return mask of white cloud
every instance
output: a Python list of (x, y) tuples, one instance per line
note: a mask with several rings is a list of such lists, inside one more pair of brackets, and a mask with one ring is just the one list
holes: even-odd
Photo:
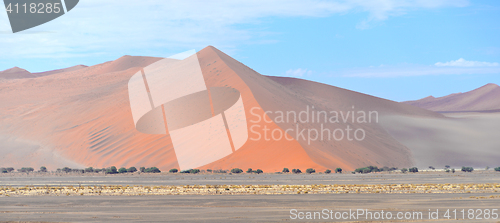
[(435, 63), (435, 66), (442, 67), (486, 67), (499, 66), (500, 64), (495, 62), (491, 63), (491, 62), (469, 61), (466, 60), (462, 58), (460, 58), (460, 59), (443, 63), (441, 62), (439, 62)]
[(0, 9), (0, 52), (8, 52), (0, 54), (0, 58), (58, 58), (88, 56), (107, 54), (138, 54), (156, 56), (161, 56), (161, 49), (170, 49), (175, 51), (195, 48), (199, 49), (208, 45), (214, 45), (228, 52), (241, 44), (273, 42), (271, 34), (260, 29), (243, 27), (237, 25), (260, 24), (263, 18), (274, 17), (327, 17), (332, 15), (363, 11), (368, 13), (368, 18), (360, 23), (364, 29), (373, 22), (385, 20), (392, 16), (400, 15), (412, 10), (445, 7), (460, 7), (468, 5), (468, 0), (340, 0), (335, 1), (317, 0), (254, 0), (250, 1), (224, 0), (213, 1), (199, 0), (166, 0), (162, 1), (152, 0), (86, 0), (80, 2), (73, 10), (55, 20), (19, 34), (4, 33), (10, 30), (6, 12)]
[(291, 69), (287, 71), (286, 70), (285, 76), (300, 77), (302, 77), (306, 75), (308, 76), (312, 75), (312, 71), (310, 70), (299, 68), (297, 69)]

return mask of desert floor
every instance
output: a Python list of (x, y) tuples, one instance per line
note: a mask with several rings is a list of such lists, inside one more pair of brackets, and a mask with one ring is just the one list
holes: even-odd
[[(451, 217), (450, 221), (444, 216), (447, 210), (465, 210), (465, 220), (472, 222), (500, 222), (500, 219), (475, 219), (466, 219), (469, 208), (478, 213), (477, 209), (485, 210), (500, 209), (500, 173), (492, 171), (477, 171), (473, 173), (422, 172), (415, 174), (378, 173), (372, 174), (239, 174), (217, 174), (203, 175), (181, 174), (135, 174), (106, 176), (35, 174), (5, 174), (0, 176), (0, 217), (0, 221), (53, 222), (153, 222), (158, 221), (183, 222), (242, 222), (255, 221), (259, 222), (290, 221), (367, 221), (366, 216), (348, 220), (325, 219), (307, 220), (292, 219), (291, 209), (295, 209), (299, 212), (320, 212), (324, 209), (332, 210), (334, 213), (360, 209), (367, 209), (372, 212), (381, 211), (394, 213), (394, 217), (399, 212), (423, 212), (423, 219), (409, 221), (429, 221), (429, 209), (433, 211), (439, 209), (439, 222), (463, 222), (460, 215), (458, 221)], [(292, 189), (292, 193), (274, 194), (268, 186), (275, 187)], [(162, 195), (152, 195), (161, 190), (175, 188), (176, 193), (156, 193)], [(129, 190), (133, 187), (148, 190), (139, 194)], [(208, 189), (211, 193), (192, 194), (194, 190)], [(253, 188), (257, 190), (256, 194), (236, 191), (249, 190)], [(217, 186), (219, 193), (213, 193), (214, 186)], [(404, 222), (404, 220), (392, 220), (392, 222)], [(102, 191), (101, 195), (96, 192), (97, 188)], [(354, 189), (362, 187), (361, 192)]]

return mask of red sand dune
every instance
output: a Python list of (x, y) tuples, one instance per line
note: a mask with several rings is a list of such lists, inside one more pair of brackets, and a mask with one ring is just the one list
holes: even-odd
[[(116, 60), (89, 67), (80, 67), (59, 72), (54, 72), (34, 78), (12, 79), (0, 80), (0, 119), (0, 135), (35, 142), (42, 147), (82, 166), (104, 167), (114, 165), (118, 167), (127, 166), (156, 166), (165, 171), (178, 166), (170, 137), (166, 135), (153, 135), (141, 133), (135, 130), (128, 98), (127, 84), (130, 77), (144, 67), (162, 58), (125, 56)], [(256, 72), (213, 47), (208, 47), (197, 53), (207, 87), (233, 87), (241, 92), (249, 127), (255, 125), (266, 126), (270, 129), (285, 129), (297, 127), (295, 123), (266, 123), (263, 119), (256, 123), (249, 123), (256, 118), (250, 114), (253, 107), (260, 108), (253, 112), (264, 118), (264, 111), (303, 111), (308, 106), (317, 110), (332, 111), (377, 111), (380, 116), (389, 115), (402, 115), (416, 117), (443, 118), (440, 114), (415, 107), (319, 83), (291, 78), (267, 77)], [(344, 140), (340, 141), (330, 140), (308, 142), (302, 138), (292, 139), (249, 141), (241, 148), (227, 157), (199, 168), (205, 169), (259, 168), (267, 172), (281, 171), (284, 167), (301, 169), (314, 168), (318, 171), (340, 167), (347, 170), (369, 165), (406, 167), (414, 163), (410, 150), (390, 136), (378, 123), (354, 123), (348, 120), (347, 123), (324, 123), (324, 127), (332, 129), (350, 127), (366, 129), (366, 139), (360, 142)], [(299, 123), (301, 128), (320, 129), (321, 123)], [(57, 160), (45, 165), (50, 168), (62, 167)], [(265, 131), (260, 128), (255, 131), (263, 135)], [(273, 113), (268, 116), (274, 120), (277, 114)], [(9, 77), (10, 73), (2, 74)]]
[(407, 101), (403, 103), (434, 111), (462, 112), (467, 111), (496, 111), (500, 110), (500, 86), (491, 83), (476, 89), (468, 92), (451, 94), (447, 96), (436, 98), (432, 96), (427, 97), (419, 100), (413, 101)]

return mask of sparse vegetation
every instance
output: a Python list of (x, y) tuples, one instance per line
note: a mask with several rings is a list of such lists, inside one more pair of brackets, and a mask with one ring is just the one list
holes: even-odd
[(127, 169), (127, 172), (131, 172), (132, 173), (137, 172), (137, 171), (136, 167), (131, 167)]
[(405, 168), (401, 169), (402, 174), (403, 173), (405, 173), (409, 170)]
[(450, 168), (450, 165), (445, 165), (445, 168), (448, 169)]
[(308, 168), (306, 171), (306, 173), (310, 174), (315, 173), (315, 169), (311, 168)]
[(327, 170), (326, 169), (324, 173), (329, 174), (332, 172), (330, 171), (332, 170), (328, 169)]
[(411, 167), (413, 168), (409, 168), (409, 172), (414, 173), (418, 172), (418, 168), (416, 167)]
[(40, 170), (38, 171), (43, 172), (47, 172), (47, 168), (44, 166), (40, 167)]
[(357, 173), (367, 173), (376, 172), (380, 172), (380, 170), (375, 166), (369, 166), (367, 167), (359, 168), (354, 171)]
[(252, 168), (247, 168), (249, 169), (245, 172), (248, 173), (253, 173), (253, 172)]
[(260, 169), (257, 169), (257, 170), (253, 172), (259, 174), (262, 173), (264, 172)]
[(169, 172), (172, 173), (177, 173), (178, 171), (178, 169), (174, 168), (175, 169), (170, 169)]
[(206, 171), (210, 173), (212, 173), (212, 169), (207, 169)]
[(87, 167), (89, 168), (85, 168), (84, 171), (86, 173), (90, 173), (94, 172), (94, 168), (92, 167)]
[(114, 166), (109, 167), (111, 168), (106, 169), (106, 174), (114, 174), (118, 173), (117, 168)]
[(143, 172), (144, 173), (146, 168), (144, 167), (140, 167), (140, 172)]
[[(200, 172), (200, 170), (198, 169), (191, 169), (187, 170), (181, 171), (181, 173), (189, 173), (196, 174)], [(157, 169), (156, 166), (155, 168)]]
[(292, 169), (292, 173), (293, 173), (297, 174), (302, 173), (300, 169)]
[[(145, 173), (160, 173), (161, 171), (156, 167), (152, 167), (145, 169)], [(194, 169), (198, 172), (195, 173), (199, 173), (201, 171), (198, 169)]]
[(243, 170), (239, 168), (233, 168), (231, 171), (231, 173), (236, 173), (236, 174), (244, 172), (243, 171)]
[(342, 173), (342, 168), (336, 168), (335, 171), (335, 173)]
[(493, 169), (496, 171), (500, 171), (500, 167), (497, 167)]
[(289, 173), (290, 172), (288, 168), (285, 168), (281, 171), (284, 173)]
[(436, 169), (432, 166), (429, 166), (429, 169), (434, 170)]
[(472, 167), (462, 167), (461, 171), (464, 172), (471, 172), (475, 169)]
[(16, 170), (19, 172), (27, 173), (35, 171), (34, 170), (34, 168), (30, 167), (21, 167), (23, 168)]
[(118, 171), (118, 173), (127, 173), (128, 172), (126, 168), (125, 167), (121, 167)]

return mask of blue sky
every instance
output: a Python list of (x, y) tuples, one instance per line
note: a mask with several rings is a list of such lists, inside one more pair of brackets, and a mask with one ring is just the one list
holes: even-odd
[(87, 0), (81, 2), (69, 13), (51, 22), (20, 33), (11, 34), (6, 12), (0, 12), (0, 71), (17, 65), (32, 72), (37, 72), (61, 68), (79, 64), (92, 65), (115, 59), (123, 55), (167, 56), (193, 48), (199, 50), (208, 45), (213, 45), (264, 75), (297, 77), (329, 84), (396, 101), (413, 100), (431, 95), (442, 96), (452, 93), (468, 91), (489, 83), (500, 83), (500, 1), (436, 0), (377, 0), (369, 1), (353, 0), (331, 1), (310, 0), (240, 1), (229, 0), (209, 1), (157, 1), (111, 0), (105, 1)]

